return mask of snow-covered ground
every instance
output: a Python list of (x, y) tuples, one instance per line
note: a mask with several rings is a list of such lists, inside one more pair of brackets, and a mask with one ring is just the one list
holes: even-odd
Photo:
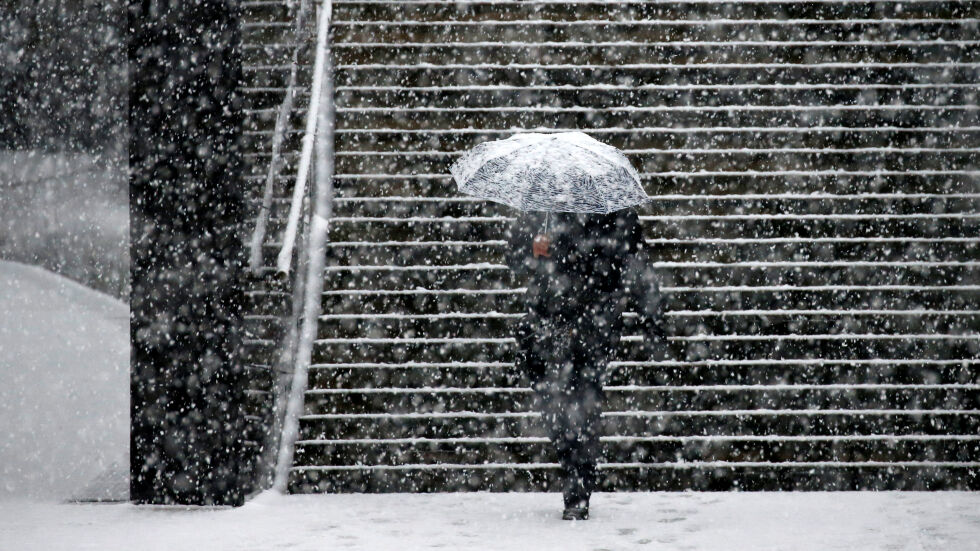
[[(0, 261), (0, 438), (0, 551), (114, 549), (173, 550), (361, 549), (369, 551), (432, 549), (566, 551), (648, 549), (652, 550), (921, 551), (980, 551), (980, 492), (912, 493), (599, 493), (592, 497), (592, 518), (585, 522), (561, 521), (559, 494), (495, 493), (282, 496), (267, 492), (238, 509), (133, 506), (125, 503), (105, 504), (63, 503), (81, 494), (89, 498), (125, 490), (128, 441), (128, 317), (127, 305), (39, 268)], [(79, 490), (101, 476), (93, 491)]]
[(897, 551), (901, 550), (974, 551), (980, 548), (980, 493), (949, 493), (603, 493), (594, 495), (591, 520), (571, 522), (559, 520), (559, 494), (352, 494), (301, 496), (263, 495), (239, 509), (199, 509), (131, 506), (127, 504), (96, 505), (0, 503), (0, 549), (27, 550), (135, 549), (148, 550), (312, 550), (353, 549), (370, 551), (434, 549), (504, 551), (694, 550), (715, 551), (764, 550), (809, 551)]
[[(129, 386), (129, 338), (128, 305), (40, 268), (0, 260), (0, 500), (14, 497), (61, 499), (77, 496), (88, 498), (113, 497), (104, 493), (111, 488), (117, 495), (128, 468)], [(96, 494), (79, 495), (95, 478), (102, 476), (104, 483)], [(4, 545), (0, 536), (0, 549), (16, 549)]]

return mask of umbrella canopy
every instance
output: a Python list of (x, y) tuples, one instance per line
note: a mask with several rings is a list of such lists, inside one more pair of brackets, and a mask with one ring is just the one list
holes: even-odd
[(503, 140), (482, 143), (466, 153), (449, 168), (461, 193), (502, 203), (523, 211), (607, 213), (643, 203), (649, 199), (640, 184), (639, 176), (626, 157), (617, 149), (602, 143), (580, 132), (561, 133), (522, 133)]

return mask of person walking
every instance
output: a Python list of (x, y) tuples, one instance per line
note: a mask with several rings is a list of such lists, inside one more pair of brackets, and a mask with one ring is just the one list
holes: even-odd
[(511, 224), (507, 238), (507, 262), (519, 284), (527, 285), (524, 297), (525, 314), (516, 327), (516, 366), (530, 379), (536, 402), (561, 467), (564, 510), (563, 520), (587, 520), (590, 495), (597, 485), (596, 468), (599, 451), (599, 421), (603, 400), (602, 379), (610, 359), (615, 355), (624, 326), (623, 313), (630, 310), (637, 314), (636, 328), (643, 338), (643, 356), (662, 358), (666, 340), (662, 323), (662, 302), (655, 275), (643, 245), (641, 230), (635, 210), (631, 208), (608, 214), (556, 213), (524, 213)]
[(623, 328), (623, 312), (634, 309), (644, 339), (645, 357), (662, 357), (664, 339), (660, 296), (653, 271), (644, 249), (639, 220), (634, 207), (650, 200), (640, 184), (640, 176), (622, 152), (579, 131), (548, 133), (519, 133), (506, 139), (481, 143), (461, 156), (449, 169), (461, 193), (505, 204), (522, 212), (509, 228), (507, 260), (517, 279), (528, 286), (524, 299), (526, 313), (516, 327), (518, 347), (516, 363), (532, 381), (535, 398), (561, 464), (564, 507), (563, 519), (587, 519), (590, 494), (596, 486), (596, 467), (599, 448), (599, 419), (603, 397), (602, 376), (609, 361), (616, 352)]

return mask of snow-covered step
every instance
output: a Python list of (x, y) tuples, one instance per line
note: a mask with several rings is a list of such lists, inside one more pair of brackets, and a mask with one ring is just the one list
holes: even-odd
[(637, 86), (695, 81), (710, 85), (731, 82), (766, 84), (808, 82), (823, 84), (860, 81), (873, 82), (890, 82), (949, 81), (955, 83), (969, 83), (975, 76), (976, 64), (947, 64), (859, 63), (839, 64), (830, 61), (817, 64), (753, 64), (731, 63), (699, 64), (639, 64), (631, 66), (600, 65), (482, 64), (478, 66), (376, 65), (367, 65), (338, 67), (337, 86), (382, 86), (394, 83), (404, 86), (454, 85), (462, 82), (472, 85), (492, 85), (504, 82), (517, 86), (561, 83), (574, 86), (634, 82)]
[[(760, 171), (746, 170), (715, 170), (671, 171), (643, 172), (639, 173), (641, 183), (656, 179), (678, 179), (739, 178), (751, 179), (772, 178), (846, 178), (851, 177), (868, 178), (899, 177), (903, 178), (928, 177), (940, 177), (956, 179), (961, 176), (963, 180), (972, 181), (976, 179), (980, 171), (972, 168), (948, 169), (910, 169), (904, 170), (884, 168), (869, 168), (839, 169), (827, 168), (806, 170), (798, 169), (780, 169)], [(375, 183), (379, 180), (408, 181), (437, 181), (446, 185), (453, 177), (447, 173), (438, 172), (420, 173), (383, 173), (342, 173), (335, 176), (336, 180), (347, 181), (366, 180)]]
[[(947, 437), (940, 435), (873, 435), (815, 437), (811, 440), (785, 435), (728, 437), (723, 436), (608, 438), (601, 440), (600, 448), (605, 466), (641, 462), (653, 464), (686, 461), (725, 461), (728, 445), (747, 461), (790, 460), (796, 462), (846, 462), (863, 461), (891, 450), (911, 462), (957, 462), (977, 444), (977, 436)], [(361, 466), (377, 466), (381, 469), (407, 464), (423, 465), (434, 469), (439, 459), (452, 458), (460, 464), (546, 463), (550, 461), (550, 443), (541, 437), (495, 438), (472, 437), (443, 439), (390, 439), (376, 443), (366, 439), (324, 440), (299, 441), (298, 466), (315, 466), (334, 467), (339, 470), (348, 465), (351, 457), (357, 457)], [(941, 443), (938, 454), (929, 450)]]
[[(969, 27), (977, 24), (978, 17), (939, 17), (935, 16), (917, 17), (904, 14), (898, 17), (883, 16), (858, 18), (836, 17), (789, 17), (781, 18), (727, 17), (710, 18), (685, 16), (676, 12), (673, 17), (645, 17), (622, 19), (582, 16), (583, 12), (566, 12), (563, 17), (531, 16), (526, 18), (504, 17), (498, 12), (485, 17), (461, 19), (430, 18), (383, 20), (362, 19), (334, 21), (334, 26), (340, 29), (348, 29), (349, 34), (338, 37), (342, 43), (357, 41), (351, 32), (375, 28), (384, 39), (387, 32), (408, 43), (413, 42), (405, 39), (409, 29), (417, 33), (419, 29), (435, 28), (449, 34), (452, 29), (465, 29), (475, 31), (467, 34), (468, 40), (481, 40), (483, 35), (495, 33), (502, 27), (510, 27), (527, 33), (510, 35), (525, 39), (540, 28), (551, 30), (572, 28), (582, 30), (600, 28), (605, 31), (623, 29), (664, 29), (685, 28), (697, 33), (743, 28), (759, 34), (771, 27), (789, 30), (812, 27), (828, 29), (840, 28), (867, 32), (867, 27), (912, 30), (917, 26), (942, 26)], [(264, 22), (247, 25), (245, 30), (271, 28), (284, 24), (280, 22)], [(587, 41), (598, 41), (595, 34), (583, 33)], [(575, 42), (575, 36), (562, 35), (563, 39)], [(724, 37), (737, 40), (733, 35)], [(436, 33), (436, 40), (443, 38)]]
[[(776, 491), (788, 487), (811, 491), (894, 489), (893, 479), (907, 481), (902, 487), (934, 490), (958, 488), (951, 481), (962, 480), (977, 469), (969, 463), (868, 462), (784, 462), (780, 464), (761, 462), (740, 464), (692, 461), (667, 463), (600, 465), (603, 491), (716, 491), (720, 489), (737, 488), (741, 491)], [(511, 466), (487, 465), (409, 467), (383, 470), (366, 467), (346, 467), (342, 469), (296, 468), (291, 474), (291, 491), (299, 493), (318, 492), (434, 492), (453, 487), (457, 491), (498, 491), (501, 487), (515, 491), (560, 491), (561, 487), (557, 464), (546, 463), (533, 466), (528, 464)], [(888, 473), (887, 477), (878, 476), (881, 472)]]
[[(857, 357), (883, 358), (890, 357), (945, 359), (959, 359), (970, 356), (977, 345), (976, 335), (928, 336), (913, 340), (900, 335), (888, 335), (884, 338), (863, 338), (859, 335), (830, 334), (826, 337), (791, 335), (787, 340), (769, 339), (762, 335), (752, 335), (752, 340), (723, 335), (680, 337), (673, 338), (666, 352), (668, 359), (680, 359), (684, 358), (726, 360), (795, 359), (818, 350), (827, 358), (847, 359)], [(464, 359), (468, 361), (513, 361), (514, 341), (503, 338), (498, 341), (467, 339), (462, 341), (433, 339), (429, 342), (412, 341), (408, 339), (374, 340), (361, 339), (330, 342), (319, 341), (313, 349), (314, 362), (338, 361), (353, 362), (397, 362), (410, 358), (419, 362), (446, 362)], [(649, 360), (637, 348), (638, 340), (622, 342), (615, 360), (626, 361), (640, 361)]]
[[(659, 269), (663, 280), (673, 285), (690, 287), (711, 286), (734, 288), (760, 286), (765, 284), (790, 287), (814, 287), (828, 282), (852, 283), (857, 280), (867, 287), (883, 287), (895, 285), (923, 286), (954, 285), (966, 281), (974, 281), (980, 268), (977, 264), (929, 264), (918, 261), (910, 265), (854, 262), (827, 264), (790, 263), (743, 266), (718, 263), (705, 266), (688, 265)], [(468, 268), (424, 267), (426, 268), (337, 270), (328, 273), (328, 280), (349, 289), (366, 289), (382, 291), (398, 291), (418, 288), (440, 290), (447, 290), (484, 285), (507, 287), (510, 282), (504, 269), (490, 270)], [(779, 301), (779, 293), (769, 298)], [(850, 300), (849, 296), (838, 300)]]
[[(884, 128), (835, 126), (819, 128), (797, 127), (756, 127), (740, 128), (708, 126), (693, 128), (649, 128), (644, 132), (610, 128), (587, 131), (593, 137), (622, 149), (642, 150), (649, 149), (700, 149), (707, 148), (734, 149), (745, 146), (748, 139), (753, 149), (798, 148), (888, 148), (903, 149), (919, 147), (946, 148), (970, 148), (980, 141), (980, 127), (928, 127), (910, 128), (888, 127)], [(506, 138), (515, 133), (511, 130), (461, 130), (445, 129), (424, 133), (407, 130), (358, 130), (353, 128), (344, 130), (341, 153), (348, 155), (361, 151), (411, 152), (432, 150), (445, 151), (463, 151), (483, 141)]]
[[(898, 171), (911, 164), (918, 170), (954, 173), (960, 172), (964, 166), (975, 166), (980, 160), (980, 148), (920, 148), (902, 149), (870, 148), (850, 148), (818, 150), (814, 148), (748, 149), (711, 150), (707, 149), (662, 149), (637, 152), (630, 155), (634, 167), (642, 173), (653, 174), (660, 172), (676, 173), (709, 172), (737, 173), (752, 171), (806, 172), (817, 164), (838, 165), (860, 159), (882, 171)], [(370, 154), (359, 152), (337, 156), (337, 169), (347, 175), (373, 174), (379, 169), (388, 174), (434, 173), (448, 168), (458, 155), (443, 152), (412, 154)]]
[[(897, 402), (914, 402), (918, 408), (929, 410), (947, 408), (949, 404), (956, 404), (955, 409), (977, 410), (980, 385), (857, 385), (779, 385), (769, 388), (742, 385), (702, 387), (698, 385), (606, 386), (603, 391), (606, 411), (656, 411), (668, 416), (674, 413), (715, 412), (736, 404), (742, 410), (765, 409), (775, 403), (786, 409), (808, 408), (826, 410), (837, 410), (889, 408)], [(437, 412), (448, 415), (455, 411), (487, 413), (502, 412), (535, 412), (534, 397), (529, 387), (474, 387), (331, 389), (317, 389), (306, 392), (306, 414), (311, 417), (341, 411), (352, 414), (385, 414)]]
[[(895, 237), (878, 239), (872, 238), (862, 243), (859, 238), (841, 238), (849, 241), (833, 243), (834, 238), (823, 238), (816, 242), (803, 238), (792, 244), (768, 243), (766, 238), (750, 239), (754, 244), (735, 243), (729, 244), (723, 239), (691, 244), (682, 239), (660, 240), (668, 242), (652, 248), (662, 261), (679, 263), (694, 257), (704, 261), (718, 263), (730, 263), (740, 258), (755, 258), (761, 261), (777, 262), (784, 258), (795, 257), (805, 261), (831, 257), (844, 261), (853, 260), (892, 262), (904, 261), (927, 261), (933, 258), (976, 254), (980, 245), (975, 238), (910, 238)], [(441, 260), (451, 263), (474, 261), (497, 261), (502, 254), (506, 245), (492, 242), (452, 242), (429, 241), (404, 244), (400, 242), (362, 243), (343, 242), (333, 244), (328, 250), (338, 264), (357, 265), (370, 265), (388, 261), (406, 264), (415, 258), (422, 259), (439, 254)], [(266, 246), (274, 248), (279, 244), (267, 242)], [(962, 240), (945, 243), (946, 239)], [(657, 244), (657, 239), (647, 242)]]
[[(732, 308), (766, 310), (775, 302), (785, 309), (809, 310), (843, 305), (852, 310), (874, 310), (882, 304), (926, 304), (935, 309), (969, 310), (980, 294), (980, 285), (815, 285), (791, 285), (702, 286), (683, 288), (665, 286), (663, 290), (670, 309), (693, 311), (708, 309), (720, 310)], [(486, 285), (485, 289), (400, 289), (396, 290), (352, 289), (345, 291), (328, 291), (322, 296), (325, 311), (349, 311), (356, 306), (361, 313), (401, 312), (411, 310), (426, 313), (438, 313), (463, 310), (473, 312), (489, 311), (508, 312), (523, 312), (523, 307), (519, 300), (523, 289), (493, 288), (485, 281), (474, 283)]]
[[(742, 360), (700, 360), (612, 361), (608, 368), (605, 384), (626, 386), (639, 384), (693, 387), (772, 385), (882, 385), (975, 384), (977, 379), (963, 378), (980, 365), (977, 360), (921, 359), (881, 357), (861, 360), (836, 360), (804, 358)], [(377, 389), (418, 386), (435, 388), (469, 386), (477, 388), (489, 386), (520, 386), (521, 375), (511, 361), (469, 361), (419, 362), (415, 360), (398, 362), (341, 362), (312, 364), (310, 372), (311, 390), (361, 387)]]
[[(846, 168), (839, 166), (829, 168), (802, 170), (733, 171), (727, 170), (701, 171), (694, 172), (662, 171), (643, 174), (641, 180), (649, 195), (698, 194), (710, 189), (710, 194), (755, 192), (784, 193), (851, 193), (874, 192), (884, 190), (914, 193), (975, 192), (978, 171), (970, 169), (938, 170), (919, 171), (915, 169), (887, 171), (860, 165), (850, 165)], [(446, 173), (406, 174), (340, 174), (335, 176), (338, 197), (398, 195), (433, 196), (444, 197), (455, 193), (455, 187)]]
[(782, 21), (781, 14), (787, 19), (807, 19), (840, 23), (861, 20), (936, 18), (963, 16), (964, 5), (969, 9), (969, 2), (956, 1), (938, 2), (849, 1), (839, 0), (800, 3), (791, 1), (662, 1), (605, 2), (601, 1), (485, 1), (471, 2), (461, 5), (457, 2), (434, 1), (428, 2), (336, 2), (334, 6), (339, 18), (345, 20), (382, 20), (386, 21), (413, 20), (449, 20), (464, 21), (507, 20), (516, 21), (542, 19), (567, 20), (620, 20), (626, 22), (641, 20), (671, 21), (688, 19), (705, 20), (724, 20), (728, 19), (774, 21)]
[[(953, 56), (976, 60), (977, 54), (963, 54), (963, 50), (977, 52), (978, 42), (973, 40), (915, 40), (893, 39), (861, 41), (807, 40), (736, 40), (607, 41), (559, 43), (545, 41), (513, 42), (482, 41), (478, 42), (389, 43), (367, 42), (350, 43), (337, 49), (337, 63), (349, 70), (351, 65), (421, 63), (430, 63), (435, 65), (467, 63), (478, 64), (491, 57), (501, 61), (522, 64), (538, 59), (548, 59), (550, 64), (570, 64), (595, 63), (603, 65), (615, 62), (630, 66), (640, 65), (653, 58), (662, 63), (693, 64), (700, 60), (715, 59), (720, 51), (739, 51), (743, 63), (789, 63), (809, 55), (821, 55), (835, 59), (837, 63), (875, 63), (882, 59), (892, 59), (898, 62), (914, 57), (918, 63), (943, 62)], [(276, 59), (273, 55), (249, 56), (249, 60), (271, 62)]]
[[(975, 410), (875, 409), (826, 410), (814, 409), (774, 409), (768, 408), (697, 411), (647, 412), (639, 411), (605, 411), (602, 417), (603, 433), (624, 436), (683, 436), (695, 434), (718, 434), (756, 436), (775, 434), (793, 435), (802, 434), (817, 436), (875, 434), (905, 434), (922, 432), (914, 428), (924, 427), (931, 433), (977, 434), (980, 430), (980, 413)], [(537, 412), (489, 413), (446, 412), (442, 413), (381, 414), (371, 416), (338, 413), (304, 417), (300, 436), (301, 440), (353, 438), (429, 438), (545, 436), (544, 427), (538, 424)]]
[(572, 88), (557, 86), (527, 86), (498, 88), (493, 86), (404, 87), (392, 89), (378, 86), (350, 86), (339, 89), (338, 100), (343, 110), (376, 107), (390, 107), (399, 112), (404, 106), (411, 108), (447, 108), (452, 107), (514, 109), (523, 107), (530, 111), (543, 105), (584, 106), (591, 108), (633, 107), (659, 107), (665, 110), (697, 109), (747, 105), (769, 110), (791, 109), (817, 111), (838, 106), (843, 109), (872, 109), (879, 105), (892, 110), (906, 104), (912, 110), (918, 105), (971, 105), (978, 94), (968, 86), (939, 87), (871, 85), (863, 89), (854, 87), (835, 88), (828, 85), (801, 86), (761, 84), (750, 87), (732, 87), (716, 84), (699, 86), (687, 85), (654, 85), (626, 88), (620, 85), (595, 85), (590, 87)]
[[(719, 339), (793, 340), (798, 339), (828, 340), (849, 338), (870, 340), (906, 337), (910, 340), (954, 339), (975, 340), (978, 334), (974, 329), (980, 322), (980, 311), (958, 308), (916, 309), (843, 309), (811, 308), (755, 309), (733, 304), (730, 309), (710, 310), (673, 310), (665, 323), (669, 333), (679, 342)], [(457, 312), (426, 314), (367, 314), (345, 317), (321, 317), (320, 334), (323, 342), (359, 341), (368, 342), (417, 342), (470, 341), (474, 344), (511, 338), (513, 325), (523, 313), (519, 308), (502, 312)], [(631, 327), (632, 318), (627, 317), (624, 344), (630, 344), (641, 337)], [(862, 333), (855, 335), (841, 332), (840, 328), (860, 326)], [(667, 306), (673, 309), (681, 305), (671, 301)]]
[[(829, 215), (815, 215), (805, 218), (754, 215), (736, 216), (687, 215), (688, 219), (663, 216), (650, 219), (644, 233), (646, 238), (679, 240), (691, 237), (721, 239), (749, 238), (754, 239), (780, 238), (784, 236), (805, 235), (823, 239), (843, 236), (873, 238), (880, 237), (941, 238), (947, 236), (967, 237), (975, 234), (980, 221), (970, 213), (943, 213), (934, 219), (928, 219), (914, 214), (889, 216), (857, 215), (853, 217)], [(510, 219), (494, 215), (479, 217), (350, 217), (331, 226), (331, 240), (336, 242), (397, 240), (402, 241), (422, 241), (443, 240), (453, 242), (498, 240), (504, 238)], [(432, 256), (418, 259), (417, 264), (433, 263)], [(488, 252), (473, 248), (474, 255), (484, 255)], [(457, 255), (462, 253), (447, 250), (447, 254)]]
[[(980, 148), (972, 147), (885, 147), (865, 146), (837, 148), (794, 147), (760, 148), (756, 147), (738, 148), (697, 148), (699, 147), (622, 149), (624, 154), (632, 157), (642, 164), (648, 156), (657, 157), (665, 157), (678, 156), (693, 157), (713, 155), (722, 155), (730, 158), (745, 155), (852, 155), (856, 154), (875, 155), (941, 155), (953, 157), (954, 162), (963, 160), (955, 158), (957, 154), (980, 154)], [(337, 157), (351, 159), (362, 162), (372, 159), (381, 161), (397, 158), (412, 158), (442, 162), (446, 159), (456, 160), (466, 152), (459, 150), (429, 150), (403, 151), (363, 150), (337, 152)], [(252, 155), (259, 158), (268, 157), (270, 153), (261, 152)]]
[[(716, 193), (766, 192), (775, 194), (796, 193), (838, 194), (859, 193), (874, 193), (882, 189), (913, 193), (975, 193), (978, 171), (970, 170), (887, 171), (875, 169), (826, 169), (806, 171), (743, 171), (656, 172), (641, 175), (641, 182), (651, 196), (668, 195), (692, 195), (707, 188)], [(390, 196), (445, 197), (456, 191), (449, 177), (442, 173), (420, 174), (377, 174), (338, 174), (334, 180), (345, 183), (337, 189), (337, 198), (370, 196), (381, 197)], [(257, 168), (243, 178), (248, 182), (265, 182), (266, 175)], [(291, 182), (296, 178), (288, 165), (276, 178), (276, 182)]]
[(342, 130), (398, 126), (415, 127), (427, 125), (437, 128), (477, 128), (554, 127), (569, 128), (590, 126), (605, 127), (621, 127), (633, 124), (639, 127), (657, 127), (684, 126), (692, 127), (733, 126), (756, 127), (769, 125), (802, 127), (811, 124), (818, 126), (850, 126), (856, 118), (870, 125), (899, 125), (913, 127), (936, 127), (944, 125), (978, 126), (980, 115), (974, 106), (924, 106), (905, 110), (887, 106), (865, 106), (763, 107), (748, 107), (743, 110), (735, 106), (683, 108), (679, 109), (655, 107), (647, 108), (587, 109), (569, 107), (509, 108), (505, 110), (461, 108), (458, 112), (426, 110), (352, 113), (352, 118), (339, 124)]
[[(885, 210), (882, 214), (916, 210), (926, 207), (938, 207), (945, 211), (969, 210), (980, 197), (977, 193), (953, 191), (946, 193), (922, 192), (893, 192), (841, 193), (813, 191), (809, 193), (778, 192), (768, 193), (724, 193), (698, 196), (681, 193), (648, 194), (652, 200), (638, 207), (645, 216), (655, 216), (659, 213), (694, 214), (709, 208), (722, 209), (736, 205), (752, 210), (784, 211), (844, 210), (844, 214), (853, 214), (852, 209), (871, 212)], [(343, 196), (335, 198), (336, 207), (352, 213), (403, 215), (407, 214), (428, 215), (458, 215), (481, 212), (516, 214), (500, 204), (465, 196), (437, 196), (423, 197), (388, 194), (373, 196)]]

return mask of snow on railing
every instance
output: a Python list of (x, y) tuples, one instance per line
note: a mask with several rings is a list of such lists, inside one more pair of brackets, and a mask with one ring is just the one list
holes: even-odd
[(250, 242), (249, 261), (249, 268), (254, 273), (260, 272), (262, 265), (262, 248), (265, 238), (272, 205), (275, 181), (278, 177), (282, 159), (281, 149), (286, 129), (289, 124), (289, 118), (297, 92), (296, 88), (297, 76), (299, 68), (299, 55), (303, 44), (305, 23), (310, 7), (310, 0), (302, 0), (296, 16), (292, 62), (284, 99), (278, 110), (273, 136), (271, 157), (266, 175), (262, 203), (256, 221), (256, 225)]
[(305, 182), (305, 174), (315, 149), (316, 156), (313, 211), (309, 228), (308, 251), (300, 330), (293, 375), (286, 407), (273, 485), (273, 489), (284, 494), (287, 490), (290, 467), (292, 466), (295, 444), (299, 434), (299, 419), (304, 407), (304, 395), (307, 389), (308, 371), (317, 330), (323, 284), (323, 276), (330, 218), (332, 214), (334, 160), (334, 115), (333, 78), (329, 46), (329, 29), (332, 12), (332, 0), (322, 0), (318, 19), (316, 65), (307, 130), (304, 140), (303, 162), (300, 167), (304, 177), (297, 176), (289, 222), (282, 250), (278, 260), (279, 272), (288, 272)]
[(317, 135), (317, 125), (319, 120), (322, 100), (322, 91), (329, 53), (328, 35), (332, 8), (330, 0), (326, 0), (322, 2), (317, 28), (317, 44), (310, 100), (302, 146), (302, 150), (295, 181), (287, 224), (283, 237), (283, 245), (277, 259), (277, 272), (286, 273), (290, 272), (297, 230), (310, 167), (312, 161), (314, 142)]

